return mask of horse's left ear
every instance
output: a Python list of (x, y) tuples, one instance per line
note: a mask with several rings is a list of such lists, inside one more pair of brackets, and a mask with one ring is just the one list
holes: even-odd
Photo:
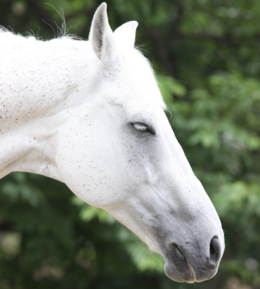
[(116, 45), (113, 33), (111, 29), (108, 21), (107, 10), (107, 5), (106, 3), (102, 3), (97, 9), (94, 15), (92, 22), (89, 36), (89, 40), (92, 47), (99, 59), (106, 58), (106, 59), (111, 58), (112, 58), (113, 53), (114, 55), (116, 49)]
[(114, 31), (114, 35), (116, 39), (118, 45), (125, 48), (133, 48), (135, 43), (136, 29), (138, 25), (138, 22), (136, 21), (131, 21), (124, 24), (119, 27)]

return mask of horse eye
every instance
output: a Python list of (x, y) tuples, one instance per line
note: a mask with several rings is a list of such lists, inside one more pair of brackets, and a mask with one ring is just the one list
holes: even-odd
[(136, 130), (140, 132), (145, 132), (149, 133), (153, 135), (155, 135), (155, 132), (153, 128), (143, 123), (139, 122), (134, 122), (136, 123), (131, 123), (132, 127)]

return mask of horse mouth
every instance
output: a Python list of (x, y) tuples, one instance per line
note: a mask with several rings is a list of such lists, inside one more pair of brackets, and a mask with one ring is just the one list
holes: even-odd
[(165, 255), (165, 274), (171, 279), (175, 281), (180, 282), (195, 283), (196, 279), (194, 272), (191, 266), (190, 266), (181, 249), (178, 245), (174, 243), (170, 243), (169, 250)]

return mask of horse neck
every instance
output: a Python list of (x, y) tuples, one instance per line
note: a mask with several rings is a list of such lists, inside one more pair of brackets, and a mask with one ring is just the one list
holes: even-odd
[[(91, 67), (91, 62), (87, 54), (87, 43), (65, 39), (59, 39), (48, 42), (34, 41), (6, 33), (10, 41), (4, 46), (0, 46), (0, 142), (1, 146), (0, 155), (0, 178), (13, 171), (25, 171), (44, 175), (62, 181), (55, 160), (55, 138), (60, 126), (68, 119), (68, 110), (82, 103), (78, 92), (82, 86), (87, 81), (88, 71), (87, 65)], [(2, 34), (0, 32), (0, 43), (4, 43)], [(85, 54), (81, 53), (85, 47)]]

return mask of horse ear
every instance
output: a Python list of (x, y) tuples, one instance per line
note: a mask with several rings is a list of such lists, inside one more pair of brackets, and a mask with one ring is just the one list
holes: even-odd
[(107, 5), (106, 3), (102, 3), (97, 9), (94, 15), (92, 22), (89, 36), (89, 40), (92, 47), (94, 51), (99, 59), (103, 58), (105, 56), (111, 56), (112, 53), (115, 48), (115, 42), (113, 33), (111, 29), (108, 21), (107, 10)]
[(138, 25), (138, 22), (136, 21), (131, 21), (124, 24), (119, 27), (114, 31), (114, 35), (119, 46), (123, 46), (126, 48), (133, 48), (135, 43), (136, 29)]

